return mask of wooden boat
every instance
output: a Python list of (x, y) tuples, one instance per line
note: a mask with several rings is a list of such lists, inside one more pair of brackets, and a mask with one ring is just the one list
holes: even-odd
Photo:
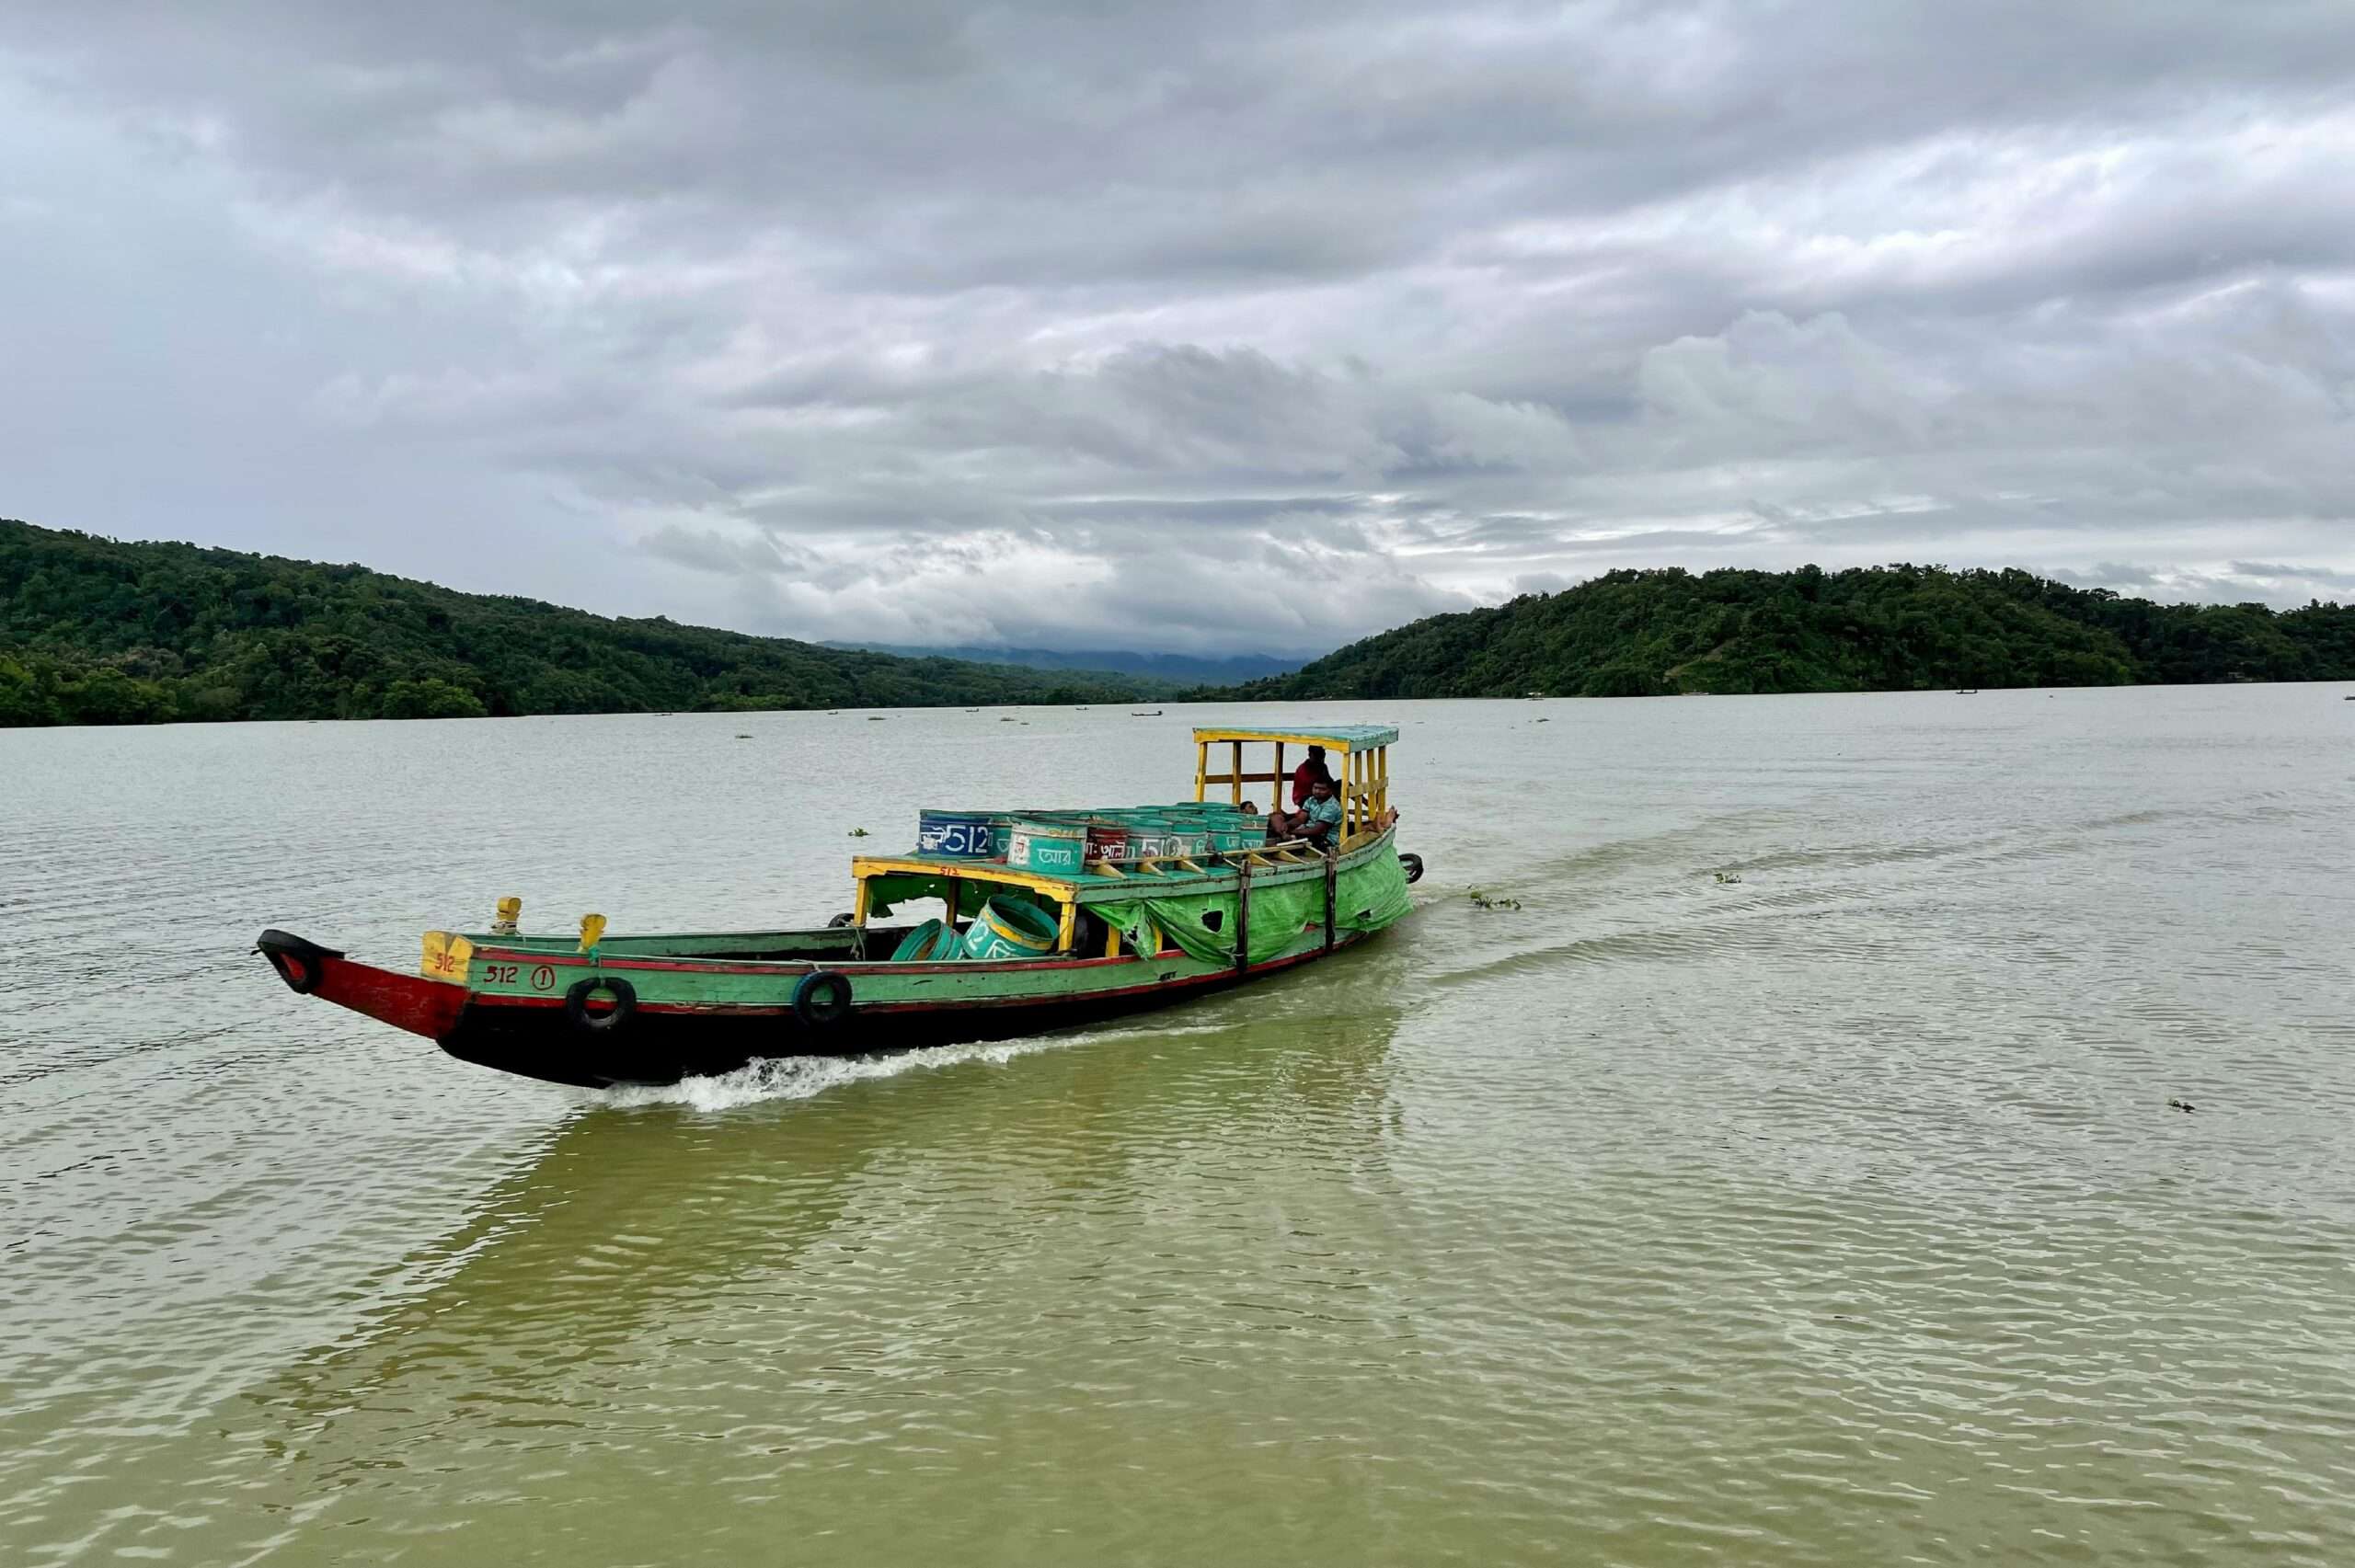
[[(970, 1040), (1011, 1037), (1093, 1022), (1219, 990), (1317, 960), (1373, 936), (1407, 912), (1407, 885), (1421, 876), (1420, 859), (1397, 853), (1386, 755), (1396, 729), (1364, 725), (1283, 729), (1197, 728), (1194, 799), (1170, 807), (1103, 808), (1059, 815), (1089, 825), (1057, 840), (1043, 823), (1036, 847), (1017, 830), (1000, 853), (925, 853), (853, 858), (854, 909), (824, 927), (764, 932), (607, 936), (603, 916), (584, 916), (577, 935), (525, 935), (511, 930), (517, 901), (501, 899), (500, 925), (486, 933), (427, 932), (417, 973), (381, 968), (279, 929), (262, 932), (257, 947), (289, 987), (432, 1039), (457, 1059), (550, 1082), (596, 1087), (724, 1073), (762, 1059), (869, 1053)], [(1258, 841), (1246, 785), (1287, 786), (1286, 747), (1315, 744), (1335, 755), (1343, 827), (1331, 847)], [(1036, 956), (966, 957), (1027, 921), (1040, 929)], [(906, 904), (938, 898), (948, 920), (925, 928), (877, 923)], [(1028, 863), (1061, 845), (1086, 844), (1068, 869), (1048, 872)], [(1273, 748), (1269, 771), (1247, 772), (1246, 751)], [(932, 956), (896, 957), (905, 944)]]

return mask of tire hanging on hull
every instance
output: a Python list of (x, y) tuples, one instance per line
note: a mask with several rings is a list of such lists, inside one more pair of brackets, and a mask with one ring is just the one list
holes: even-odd
[[(620, 1027), (636, 1012), (638, 1001), (635, 989), (627, 979), (614, 976), (597, 975), (575, 983), (565, 994), (564, 1010), (574, 1025), (592, 1034), (606, 1034)], [(591, 1013), (588, 1002), (600, 990), (611, 994), (611, 1006), (603, 1013)]]
[(790, 1004), (797, 1019), (806, 1029), (823, 1029), (840, 1021), (849, 1013), (852, 992), (849, 978), (836, 971), (818, 970), (803, 977), (794, 987)]

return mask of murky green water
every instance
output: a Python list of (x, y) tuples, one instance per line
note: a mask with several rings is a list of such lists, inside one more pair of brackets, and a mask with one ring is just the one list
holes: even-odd
[[(2348, 1562), (2355, 1556), (2355, 709), (2333, 687), (1328, 708), (1406, 723), (1395, 788), (1430, 869), (1415, 918), (1368, 949), (1234, 995), (1087, 1035), (598, 1097), (499, 1078), (283, 989), (245, 948), (264, 923), (404, 963), (423, 926), (480, 922), (507, 891), (544, 927), (600, 909), (621, 929), (756, 925), (843, 908), (851, 828), (907, 839), (918, 803), (1180, 795), (1193, 712), (772, 715), (0, 733), (0, 1562)], [(1475, 909), (1468, 886), (1522, 900), (1521, 913)]]

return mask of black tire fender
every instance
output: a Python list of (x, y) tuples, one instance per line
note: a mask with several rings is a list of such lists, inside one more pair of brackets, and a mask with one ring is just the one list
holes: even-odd
[(1420, 855), (1410, 853), (1402, 853), (1398, 857), (1405, 873), (1406, 880), (1410, 884), (1419, 882), (1424, 873), (1424, 863)]
[[(638, 1004), (635, 989), (626, 979), (612, 976), (593, 975), (570, 986), (564, 999), (565, 1013), (576, 1026), (591, 1033), (606, 1033), (620, 1026), (634, 1013)], [(611, 995), (612, 1007), (602, 1014), (589, 1012), (589, 1001), (601, 989)]]
[(852, 986), (847, 977), (836, 971), (816, 970), (801, 978), (793, 990), (791, 1003), (795, 1017), (806, 1027), (814, 1029), (830, 1026), (841, 1021), (850, 1011)]

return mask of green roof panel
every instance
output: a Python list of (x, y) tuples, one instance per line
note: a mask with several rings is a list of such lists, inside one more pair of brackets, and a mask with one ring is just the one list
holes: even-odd
[(1356, 724), (1352, 725), (1305, 724), (1292, 727), (1198, 727), (1193, 731), (1195, 741), (1214, 743), (1236, 740), (1320, 744), (1348, 751), (1363, 750), (1397, 743), (1399, 730), (1394, 726)]

